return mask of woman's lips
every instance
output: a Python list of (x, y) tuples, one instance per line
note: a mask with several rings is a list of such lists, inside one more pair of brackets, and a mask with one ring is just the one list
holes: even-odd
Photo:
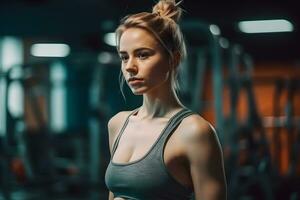
[(135, 85), (140, 84), (144, 81), (140, 79), (135, 79), (137, 80), (132, 80), (128, 82), (130, 85)]
[(130, 81), (130, 78), (128, 82), (129, 84), (134, 86), (135, 85), (141, 84), (143, 81), (142, 79), (131, 79)]

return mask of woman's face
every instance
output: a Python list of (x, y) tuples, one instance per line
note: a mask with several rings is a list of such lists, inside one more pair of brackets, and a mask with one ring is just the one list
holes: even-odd
[(139, 28), (128, 28), (122, 35), (120, 39), (120, 49), (119, 53), (122, 61), (122, 72), (125, 79), (131, 90), (134, 94), (138, 95), (146, 93), (155, 89), (160, 89), (158, 88), (169, 79), (170, 75), (170, 66), (168, 56), (166, 52), (159, 43), (154, 36), (147, 31), (143, 29)]

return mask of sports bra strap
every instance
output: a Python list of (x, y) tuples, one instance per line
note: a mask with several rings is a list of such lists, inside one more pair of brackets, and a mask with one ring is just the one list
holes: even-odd
[(114, 143), (113, 146), (111, 158), (112, 158), (116, 150), (117, 146), (117, 145), (119, 142), (121, 136), (129, 121), (129, 117), (137, 112), (139, 108), (137, 108), (134, 110), (127, 116), (126, 120), (123, 125), (121, 129), (118, 134), (117, 138)]

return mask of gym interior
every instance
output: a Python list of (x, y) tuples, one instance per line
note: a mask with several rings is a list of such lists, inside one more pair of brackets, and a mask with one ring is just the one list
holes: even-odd
[[(0, 2), (0, 200), (91, 200), (108, 199), (108, 192), (104, 182), (104, 174), (110, 159), (108, 142), (107, 123), (112, 116), (122, 110), (132, 110), (141, 104), (141, 96), (134, 96), (125, 84), (123, 97), (119, 87), (120, 60), (116, 50), (114, 32), (121, 18), (129, 13), (141, 12), (150, 9), (154, 1), (124, 0), (100, 0), (70, 1), (46, 0), (5, 0)], [(244, 1), (192, 1), (184, 0), (181, 5), (184, 9), (181, 26), (187, 45), (188, 55), (181, 65), (179, 74), (180, 98), (188, 108), (198, 113), (214, 125), (222, 146), (228, 187), (228, 200), (300, 200), (300, 31), (300, 18), (297, 6), (291, 1), (248, 0)]]

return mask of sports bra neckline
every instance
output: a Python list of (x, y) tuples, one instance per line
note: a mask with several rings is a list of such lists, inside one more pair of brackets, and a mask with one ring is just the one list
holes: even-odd
[(116, 151), (119, 144), (119, 141), (123, 134), (123, 133), (127, 126), (129, 121), (129, 117), (136, 114), (139, 110), (139, 108), (137, 108), (128, 115), (126, 120), (124, 124), (119, 133), (114, 145), (113, 153), (110, 161), (112, 165), (119, 166), (128, 166), (139, 162), (145, 159), (150, 153), (159, 141), (160, 139), (164, 134), (164, 133), (170, 125), (172, 123), (173, 119), (177, 117), (181, 113), (187, 110), (187, 108), (183, 108), (179, 111), (177, 112), (170, 118), (165, 126), (159, 134), (155, 141), (151, 146), (150, 148), (142, 157), (135, 160), (130, 161), (122, 163), (114, 162), (113, 159)]

